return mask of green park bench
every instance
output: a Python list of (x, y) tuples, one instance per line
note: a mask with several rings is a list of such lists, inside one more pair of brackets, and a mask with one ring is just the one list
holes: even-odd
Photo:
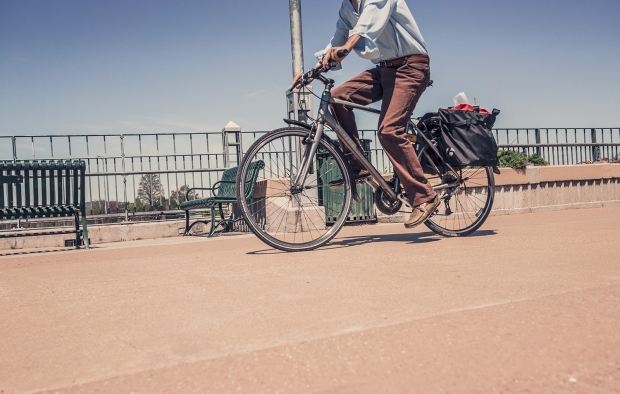
[[(0, 163), (0, 220), (36, 219), (41, 218), (74, 217), (75, 221), (75, 229), (67, 230), (52, 230), (32, 232), (0, 232), (0, 238), (48, 235), (75, 234), (75, 247), (79, 248), (83, 242), (88, 249), (89, 243), (87, 230), (85, 206), (85, 162), (81, 160), (50, 160), (48, 161), (30, 161), (4, 162)], [(81, 216), (82, 227), (80, 230), (80, 217)]]
[[(180, 204), (180, 209), (185, 211), (186, 222), (184, 236), (190, 235), (190, 231), (193, 226), (199, 223), (210, 224), (209, 238), (211, 237), (219, 226), (223, 227), (225, 231), (232, 231), (233, 225), (242, 218), (233, 218), (232, 213), (229, 218), (225, 218), (222, 205), (236, 203), (236, 181), (238, 166), (224, 171), (222, 175), (221, 180), (210, 188), (192, 188), (186, 191), (186, 201)], [(258, 175), (260, 170), (264, 168), (264, 162), (259, 160), (250, 164), (249, 170), (246, 176), (246, 185), (251, 185), (246, 190), (246, 198), (253, 201), (254, 195), (254, 189)], [(211, 217), (209, 223), (203, 220), (197, 220), (190, 224), (190, 211), (197, 209), (211, 209)], [(211, 190), (213, 197), (189, 200), (190, 193), (195, 190)], [(220, 215), (219, 221), (216, 217), (216, 207)]]

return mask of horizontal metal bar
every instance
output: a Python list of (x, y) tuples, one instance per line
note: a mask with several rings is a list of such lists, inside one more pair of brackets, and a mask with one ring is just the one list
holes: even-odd
[[(46, 135), (22, 135), (16, 136), (17, 139), (28, 138), (28, 139), (35, 138), (64, 138), (69, 137), (74, 138), (89, 137), (107, 137), (105, 138), (114, 137), (126, 137), (149, 136), (157, 136), (180, 135), (214, 135), (221, 136), (223, 132), (174, 132), (172, 133), (143, 133), (121, 134), (68, 134)], [(0, 137), (1, 138), (11, 138), (9, 137)]]
[[(74, 157), (70, 160), (76, 160), (93, 161), (100, 160), (98, 161), (121, 160), (142, 159), (142, 160), (150, 158), (174, 158), (189, 157), (220, 156), (224, 156), (225, 153), (221, 152), (219, 153), (205, 153), (183, 154), (159, 155), (126, 156), (92, 156)], [(44, 161), (51, 160), (59, 160), (59, 158), (39, 158), (34, 159), (25, 159), (28, 160)]]
[(23, 176), (19, 175), (14, 175), (4, 176), (0, 175), (0, 185), (5, 184), (16, 184), (23, 183)]
[(86, 173), (85, 175), (86, 177), (107, 176), (118, 176), (141, 175), (149, 175), (164, 174), (187, 173), (212, 172), (222, 172), (226, 170), (225, 168), (221, 168), (217, 169), (192, 169), (170, 170), (141, 171), (121, 172), (115, 172), (93, 173)]

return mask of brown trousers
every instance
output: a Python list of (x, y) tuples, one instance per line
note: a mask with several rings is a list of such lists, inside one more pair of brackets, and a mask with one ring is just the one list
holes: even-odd
[[(378, 126), (378, 139), (386, 152), (413, 206), (417, 206), (433, 199), (436, 194), (425, 177), (417, 156), (412, 145), (405, 137), (405, 128), (421, 95), (425, 91), (430, 79), (430, 69), (428, 56), (410, 56), (404, 64), (396, 68), (378, 67), (363, 72), (332, 91), (332, 97), (343, 100), (365, 105), (382, 100), (381, 111)], [(360, 147), (359, 135), (353, 110), (339, 105), (332, 105), (332, 110), (339, 124)], [(344, 152), (355, 170), (360, 168), (350, 153)]]

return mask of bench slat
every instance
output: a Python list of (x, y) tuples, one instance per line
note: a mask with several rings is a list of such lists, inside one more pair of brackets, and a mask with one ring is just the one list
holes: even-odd
[(72, 204), (71, 197), (71, 174), (72, 170), (68, 168), (66, 169), (65, 186), (65, 195), (64, 204), (66, 205), (70, 205)]
[(78, 197), (78, 173), (77, 169), (73, 169), (73, 199), (72, 204), (75, 205), (79, 205), (80, 203)]
[[(18, 206), (22, 206), (22, 198), (23, 190), (21, 182), (18, 182), (13, 185), (15, 185), (16, 201), (16, 205)], [(17, 177), (19, 177), (21, 181), (23, 181), (23, 177), (19, 176)]]
[(47, 181), (46, 170), (42, 168), (41, 173), (41, 206), (45, 206), (48, 205), (47, 194)]
[(24, 169), (24, 179), (25, 199), (25, 203), (26, 207), (31, 205), (30, 186), (30, 170), (26, 169), (25, 171)]
[(55, 189), (56, 188), (55, 181), (55, 171), (53, 168), (49, 170), (49, 205), (54, 205), (58, 202), (56, 202)]
[(33, 205), (38, 207), (39, 203), (39, 170), (34, 168), (33, 173)]
[[(4, 198), (5, 192), (5, 187), (4, 183), (0, 183), (0, 209), (4, 208), (5, 206), (5, 196)], [(3, 177), (5, 172), (4, 170), (0, 170), (0, 177)]]
[[(13, 189), (13, 185), (9, 183), (8, 185), (7, 183), (7, 192), (8, 190), (7, 197), (7, 205), (10, 209), (11, 208), (14, 206)], [(6, 172), (8, 176), (11, 176), (12, 171), (10, 170)]]
[(63, 195), (63, 170), (59, 168), (57, 171), (57, 180), (56, 182), (57, 186), (57, 190), (56, 194), (57, 198), (57, 204), (61, 205), (64, 204)]

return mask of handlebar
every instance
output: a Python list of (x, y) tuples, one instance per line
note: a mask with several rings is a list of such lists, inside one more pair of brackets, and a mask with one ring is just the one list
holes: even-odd
[[(320, 79), (321, 74), (328, 71), (337, 64), (331, 62), (327, 69), (324, 68), (321, 59), (312, 69), (307, 72), (301, 76), (297, 83), (291, 85), (287, 88), (287, 92), (291, 92), (297, 84), (300, 88), (301, 87), (308, 85), (312, 80), (316, 79)], [(340, 58), (344, 58), (350, 53), (348, 50), (344, 49), (338, 51), (336, 55)]]

